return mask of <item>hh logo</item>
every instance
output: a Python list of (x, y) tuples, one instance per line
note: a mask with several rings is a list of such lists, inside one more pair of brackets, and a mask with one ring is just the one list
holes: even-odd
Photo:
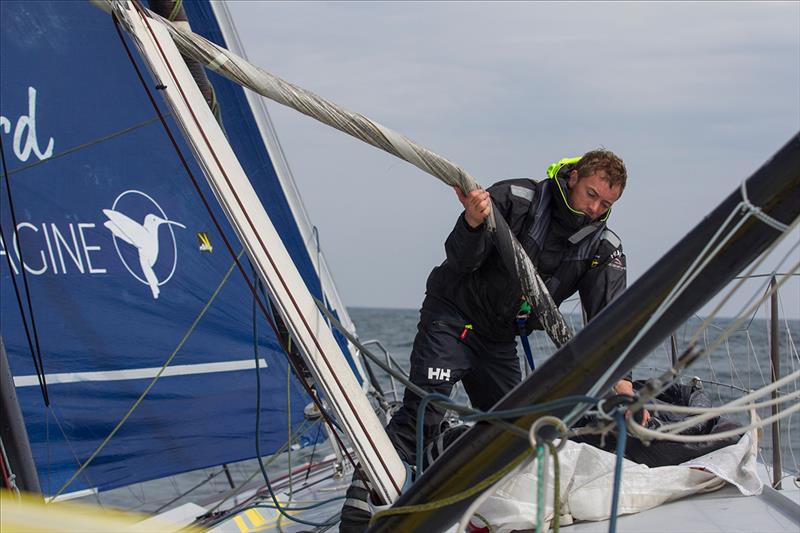
[(449, 381), (451, 369), (432, 368), (428, 368), (428, 380), (433, 380), (434, 379), (444, 381)]

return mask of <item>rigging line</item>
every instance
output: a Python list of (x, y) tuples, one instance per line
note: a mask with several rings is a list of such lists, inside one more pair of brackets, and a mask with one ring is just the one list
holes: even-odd
[[(322, 268), (323, 264), (321, 255), (322, 255), (318, 228), (315, 224), (312, 228), (312, 233), (311, 238), (315, 240), (316, 256), (316, 268), (318, 275), (320, 292), (323, 302), (328, 303), (328, 299), (323, 284)], [(328, 327), (331, 328), (330, 321), (328, 322)], [(306, 248), (308, 245), (308, 240), (306, 240)]]
[[(123, 129), (97, 138), (50, 156), (44, 159), (35, 161), (18, 167), (10, 171), (8, 175), (13, 175), (52, 161), (59, 158), (66, 156), (126, 134), (149, 125), (158, 121), (158, 117), (155, 117), (133, 125)], [(168, 117), (172, 113), (167, 113)]]
[[(658, 432), (665, 433), (676, 434), (699, 423), (708, 421), (716, 416), (713, 408), (706, 411), (701, 414), (689, 417), (680, 422), (675, 422), (671, 424), (666, 424), (658, 428)], [(721, 406), (731, 408), (739, 406), (747, 402), (742, 398), (753, 399), (764, 395), (774, 390), (778, 390), (778, 387), (764, 387), (755, 392), (737, 400), (731, 401)], [(800, 377), (800, 373), (794, 373), (789, 375), (793, 377), (792, 382)], [(781, 384), (785, 385), (789, 381), (785, 381)]]
[[(800, 356), (791, 334), (791, 328), (788, 317), (783, 304), (783, 300), (779, 292), (778, 296), (779, 298), (779, 303), (786, 333), (787, 346), (789, 349), (789, 353), (787, 359), (793, 363), (792, 355), (800, 361)], [(800, 273), (796, 274), (800, 276)]]
[(741, 205), (742, 209), (771, 227), (781, 232), (785, 232), (789, 229), (788, 225), (770, 216), (763, 211), (761, 207), (755, 205), (750, 202), (747, 192), (746, 183), (746, 179), (741, 181), (740, 187), (742, 198)]
[[(36, 357), (36, 352), (34, 347), (28, 322), (27, 314), (25, 312), (21, 296), (14, 272), (14, 268), (11, 259), (11, 255), (8, 251), (4, 254), (9, 268), (9, 272), (17, 301), (21, 320), (24, 328), (27, 341), (31, 356), (43, 396), (46, 397), (46, 393), (43, 382), (43, 373), (40, 368), (39, 363)], [(0, 223), (0, 238), (4, 242), (8, 242), (5, 238), (5, 233), (3, 229), (2, 223)], [(22, 262), (20, 267), (24, 269)]]
[[(760, 384), (762, 385), (767, 382), (759, 360), (759, 351), (756, 349), (750, 329), (752, 325), (752, 318), (744, 332), (746, 353), (744, 355), (745, 371), (747, 379), (746, 388), (753, 390), (757, 385), (754, 384), (755, 372), (757, 371), (761, 379)], [(729, 352), (729, 356), (731, 360), (731, 364), (737, 368), (737, 372), (741, 364), (736, 362), (736, 359), (733, 354)], [(746, 387), (743, 381), (741, 386)]]
[(766, 277), (779, 276), (800, 276), (800, 273), (786, 273), (772, 272), (770, 273), (754, 274), (743, 276), (739, 276), (732, 278), (737, 280), (742, 279), (746, 279)]
[(174, 22), (176, 17), (180, 12), (182, 8), (182, 6), (183, 0), (178, 0), (174, 2), (174, 3), (172, 11), (169, 13), (168, 18), (169, 20)]
[[(720, 335), (706, 350), (709, 354), (719, 346), (723, 339), (728, 337), (744, 320), (744, 318), (739, 317), (727, 330), (723, 331)], [(787, 281), (788, 277), (782, 277), (775, 285), (775, 287), (770, 289), (767, 294), (766, 294), (755, 303), (745, 313), (749, 314), (750, 310), (759, 306), (773, 293), (778, 291), (781, 286)], [(792, 268), (792, 270), (800, 270), (800, 260)]]
[[(681, 277), (620, 356), (615, 360), (594, 387), (589, 391), (589, 395), (596, 395), (600, 386), (605, 382), (609, 375), (615, 371), (638, 342), (654, 325), (674, 302), (705, 269), (709, 263), (722, 249), (751, 216), (755, 216), (753, 211), (745, 208), (746, 212), (732, 228), (725, 233), (726, 228), (734, 219), (747, 200), (746, 191), (742, 188), (745, 197), (743, 201), (736, 205), (695, 260)], [(800, 221), (798, 216), (783, 232), (781, 236), (773, 242), (754, 264), (750, 271), (754, 271), (764, 261), (766, 257)], [(703, 324), (707, 324), (721, 308), (720, 304)], [(690, 340), (690, 344), (696, 341), (701, 328)], [(741, 279), (734, 290), (743, 283)], [(798, 270), (796, 266), (789, 271)], [(738, 321), (737, 326), (742, 322)]]
[[(260, 469), (255, 469), (249, 477), (240, 483), (238, 487), (228, 490), (222, 498), (203, 516), (207, 518), (209, 514), (213, 513), (218, 509), (229, 499), (234, 496), (238, 495), (245, 486), (256, 477), (261, 474)], [(270, 466), (283, 452), (286, 447), (292, 445), (293, 441), (288, 441), (271, 455), (270, 459), (266, 462), (266, 466)], [(257, 493), (246, 501), (240, 504), (236, 504), (230, 509), (223, 511), (226, 515), (223, 519), (227, 519), (227, 515), (231, 512), (239, 509), (248, 502), (257, 497)], [(202, 523), (206, 527), (210, 527), (218, 522), (213, 522), (210, 526), (208, 521), (202, 522), (199, 518), (194, 524)], [(310, 424), (303, 423), (307, 425), (309, 429), (320, 422), (318, 420)], [(301, 425), (301, 430), (305, 429), (305, 425)], [(299, 433), (294, 439), (299, 439)]]
[(796, 404), (780, 412), (780, 413), (742, 427), (718, 433), (713, 433), (702, 435), (687, 435), (668, 433), (647, 429), (634, 422), (629, 419), (627, 424), (629, 430), (643, 441), (650, 440), (664, 440), (688, 443), (706, 442), (716, 440), (721, 440), (740, 435), (754, 429), (765, 427), (777, 421), (790, 416), (794, 413), (800, 410), (800, 402)]
[(174, 503), (178, 501), (193, 492), (197, 489), (208, 483), (215, 478), (225, 472), (222, 469), (218, 471), (209, 475), (203, 480), (198, 483), (186, 491), (174, 498), (157, 509), (151, 514), (157, 515)]
[[(50, 414), (52, 414), (53, 419), (62, 435), (67, 446), (77, 466), (80, 467), (81, 463), (72, 445), (72, 443), (65, 431), (62, 425), (58, 415), (53, 407), (51, 406), (46, 408)], [(84, 471), (83, 475), (88, 487), (96, 487), (96, 484), (92, 482), (87, 472)], [(97, 501), (98, 505), (103, 506), (98, 491), (94, 491), (94, 494)]]
[[(763, 282), (762, 286), (764, 293), (748, 311), (745, 307), (756, 299), (755, 295), (750, 297), (736, 317), (739, 319), (734, 325), (723, 331), (720, 335), (726, 339), (731, 334), (737, 331), (738, 326), (744, 321), (744, 317), (752, 312), (753, 316), (757, 313), (758, 307), (768, 299), (773, 294), (777, 294), (779, 287), (783, 285), (789, 278), (789, 274), (781, 275), (781, 282), (777, 286), (773, 288), (769, 280)], [(722, 307), (741, 287), (743, 282), (741, 281), (729, 291), (712, 312), (712, 314), (700, 327), (702, 328), (704, 324), (708, 324), (711, 319), (715, 317)], [(780, 261), (782, 265), (788, 258), (800, 244), (800, 241), (792, 247)], [(762, 263), (766, 258), (766, 254), (775, 249), (778, 243), (774, 243), (767, 251), (763, 257), (759, 260), (758, 264)], [(792, 267), (793, 272), (800, 269), (800, 261)], [(800, 222), (800, 217), (795, 223)], [(757, 267), (758, 265), (754, 265), (753, 269)], [(749, 328), (749, 323), (746, 329)]]
[[(715, 367), (713, 363), (712, 357), (712, 353), (709, 351), (705, 351), (705, 362), (707, 365), (713, 380), (717, 381), (718, 380)], [(704, 349), (707, 349), (710, 344), (709, 337), (709, 330), (704, 330), (702, 336), (703, 334), (703, 343)], [(719, 385), (714, 389), (716, 389), (717, 398), (720, 403), (723, 404), (725, 403), (722, 397)]]
[[(750, 319), (748, 322), (747, 326), (743, 329), (749, 333), (749, 328), (751, 327), (752, 323), (757, 315), (758, 313), (758, 309), (754, 310), (750, 317)], [(764, 291), (768, 291), (769, 290), (769, 286), (768, 284), (764, 287)]]
[[(743, 405), (750, 401), (765, 395), (800, 378), (800, 369), (777, 381), (763, 387), (747, 395), (723, 404), (723, 406), (731, 407)], [(661, 426), (660, 430), (667, 431), (677, 431), (688, 428), (697, 423), (709, 420), (717, 415), (710, 410), (706, 410), (703, 414), (693, 417), (681, 422)], [(690, 419), (691, 423), (685, 424)]]
[[(14, 482), (14, 477), (13, 473), (9, 476), (6, 468), (5, 451), (1, 457), (0, 455), (0, 469), (2, 472), (4, 487), (15, 492), (18, 492), (17, 488)], [(2, 445), (2, 441), (0, 441), (0, 445)]]
[[(131, 52), (119, 26), (119, 18), (114, 12), (112, 18), (120, 40), (143, 88), (161, 123), (176, 153), (217, 230), (234, 262), (252, 293), (257, 294), (255, 287), (243, 267), (229, 240), (223, 230), (207, 199), (203, 193), (180, 148), (174, 135), (166, 122), (165, 117), (158, 106)], [(288, 349), (287, 345), (261, 299), (257, 299), (258, 305), (275, 333), (277, 339), (281, 340), (284, 350)], [(329, 415), (323, 408), (320, 401), (315, 397), (306, 383), (302, 379), (301, 381), (306, 391), (319, 408), (325, 421), (331, 426), (335, 426)], [(290, 363), (294, 368), (297, 375), (302, 375), (301, 370), (295, 366), (293, 361), (289, 358)], [(349, 461), (355, 468), (355, 463), (349, 453), (345, 452)], [(333, 432), (338, 442), (342, 444), (338, 434)], [(137, 9), (141, 6), (135, 4)]]
[(0, 438), (0, 465), (6, 488), (12, 490), (15, 494), (19, 495), (19, 490), (15, 482), (16, 476), (13, 472), (10, 461), (9, 461), (2, 438)]
[[(741, 375), (738, 367), (735, 363), (732, 356), (731, 351), (730, 340), (730, 336), (724, 340), (725, 349), (728, 360), (729, 371), (731, 376), (731, 380), (733, 383), (734, 379), (738, 379), (740, 385), (744, 386), (744, 380)], [(749, 379), (748, 382), (749, 385)]]
[[(260, 425), (261, 403), (261, 386), (260, 371), (258, 367), (258, 347), (256, 330), (257, 326), (257, 319), (256, 306), (257, 292), (254, 292), (253, 305), (253, 310), (252, 314), (253, 318), (254, 356), (256, 360), (256, 384), (257, 392), (256, 425), (255, 438), (256, 456), (260, 469), (262, 475), (271, 498), (279, 514), (278, 525), (282, 517), (285, 516), (292, 521), (311, 526), (317, 526), (328, 525), (304, 520), (289, 515), (287, 510), (282, 507), (275, 493), (270, 479), (263, 462), (260, 447)], [(289, 483), (291, 488), (292, 475), (291, 467), (289, 465)], [(290, 426), (287, 436), (291, 441), (292, 434)], [(256, 277), (256, 291), (261, 281)], [(290, 454), (291, 445), (286, 449)], [(287, 360), (291, 359), (287, 350)], [(290, 391), (287, 386), (287, 395), (290, 395)], [(287, 372), (290, 367), (287, 363)], [(301, 374), (298, 379), (303, 379)]]
[[(13, 234), (18, 254), (23, 281), (23, 285), (30, 317), (31, 330), (33, 334), (33, 344), (29, 334), (26, 315), (24, 311), (11, 262), (10, 253), (6, 252), (7, 261), (9, 265), (9, 272), (16, 294), (30, 349), (44, 401), (45, 407), (50, 405), (49, 397), (41, 353), (39, 340), (33, 308), (31, 301), (28, 278), (22, 251), (23, 247), (19, 238), (18, 225), (15, 208), (12, 197), (10, 181), (3, 142), (0, 135), (0, 159), (2, 163), (2, 168), (6, 184), (6, 189), (13, 228)], [(3, 229), (0, 225), (0, 234)]]
[[(384, 471), (387, 475), (397, 493), (401, 493), (401, 488), (387, 465), (382, 453), (378, 449), (371, 435), (346, 392), (337, 374), (334, 370), (312, 328), (303, 314), (298, 304), (273, 259), (259, 232), (232, 186), (228, 175), (218, 158), (216, 153), (200, 123), (184, 92), (183, 88), (152, 29), (147, 15), (139, 3), (135, 2), (134, 7), (138, 10), (165, 65), (170, 72), (174, 83), (206, 144), (229, 187), (232, 191), (239, 207), (242, 211), (257, 239), (263, 252), (269, 261), (308, 334), (322, 358), (349, 407), (353, 417), (360, 427)], [(117, 30), (143, 85), (146, 89), (153, 105), (158, 109), (132, 57), (122, 36), (117, 17), (115, 13), (114, 19)], [(355, 469), (357, 465), (349, 453), (345, 450), (345, 454)], [(317, 402), (321, 413), (325, 413), (320, 401), (312, 395), (312, 399)], [(304, 345), (306, 353), (312, 352), (302, 339), (295, 339)], [(323, 414), (329, 424), (334, 425), (327, 414)], [(266, 311), (259, 299), (259, 304), (266, 316)], [(187, 165), (187, 170), (194, 182), (194, 176), (189, 170)], [(242, 268), (239, 267), (246, 279), (247, 277)], [(166, 123), (162, 120), (164, 127), (168, 130)], [(247, 280), (251, 290), (255, 289)], [(337, 441), (341, 442), (340, 437), (336, 435)], [(174, 148), (180, 153), (176, 143)], [(170, 138), (175, 142), (170, 132)], [(276, 334), (277, 329), (273, 323)], [(184, 160), (181, 153), (181, 160)], [(196, 183), (196, 188), (200, 191)]]
[[(52, 501), (64, 492), (71, 484), (88, 466), (106, 446), (122, 426), (138, 407), (156, 383), (178, 353), (195, 329), (229, 278), (235, 266), (233, 263), (229, 268), (212, 294), (178, 344), (156, 375), (152, 378), (150, 382), (131, 407), (103, 441), (91, 455), (80, 467), (61, 487), (57, 492), (49, 501)], [(239, 254), (240, 257), (244, 252), (244, 249)]]
[[(415, 394), (424, 399), (429, 393), (412, 382), (403, 374), (390, 367), (371, 352), (328, 310), (320, 300), (313, 298), (322, 312), (345, 337), (363, 354), (377, 365), (381, 369), (394, 377)], [(450, 401), (443, 401), (431, 400), (432, 404), (444, 409), (450, 409), (461, 415), (469, 415), (482, 414), (480, 411), (469, 406)], [(488, 421), (520, 437), (527, 438), (527, 433), (519, 427), (499, 419), (492, 417)]]
[[(761, 254), (759, 258), (751, 267), (746, 275), (748, 276), (759, 267), (793, 229), (797, 228), (800, 223), (800, 217), (797, 217), (782, 235), (778, 238)], [(712, 311), (711, 316), (706, 318), (699, 328), (705, 328), (721, 309), (722, 307), (745, 282), (745, 278), (738, 281)], [(787, 252), (779, 262), (782, 265), (800, 244), (798, 240)], [(791, 267), (786, 275), (781, 276), (781, 285), (789, 278), (788, 274), (798, 271), (798, 265)], [(778, 286), (768, 289), (767, 294), (771, 294), (777, 290)], [(697, 340), (697, 333), (695, 333), (690, 342)], [(736, 323), (737, 328), (743, 320)], [(766, 296), (758, 303), (765, 301)], [(768, 286), (770, 282), (767, 282), (763, 285)], [(754, 299), (752, 297), (748, 303)], [(739, 313), (744, 315), (744, 312)]]
[(50, 439), (50, 410), (45, 409), (45, 436), (47, 463), (47, 492), (49, 492), (52, 486), (51, 472), (52, 468), (51, 452)]
[[(761, 366), (756, 349), (753, 342), (752, 337), (748, 330), (747, 335), (747, 339), (748, 347), (753, 356), (752, 358), (755, 362), (756, 369), (757, 369), (761, 379), (761, 383), (763, 384), (767, 383), (767, 381)], [(751, 372), (749, 367), (750, 363), (751, 357), (747, 357), (748, 369), (748, 385), (752, 384), (752, 380), (750, 377)], [(754, 389), (750, 386), (749, 389), (743, 392), (749, 392)]]
[[(312, 448), (312, 451), (308, 460), (309, 464), (313, 464), (314, 457), (319, 441), (319, 437), (322, 427), (323, 426), (318, 426), (316, 434), (314, 440), (314, 444)], [(311, 471), (311, 467), (306, 471), (306, 475), (304, 481), (307, 484)]]
[[(587, 394), (592, 395), (598, 395), (608, 378), (622, 363), (633, 348), (656, 323), (672, 304), (674, 300), (680, 296), (686, 288), (696, 277), (730, 237), (731, 233), (709, 254), (709, 251), (723, 234), (725, 229), (734, 218), (739, 209), (738, 204), (729, 214), (697, 257), (673, 286), (633, 339), (609, 367)], [(567, 417), (570, 422), (576, 418), (577, 411), (573, 411)], [(737, 230), (747, 217), (740, 218), (739, 223), (735, 226), (733, 231)]]
[(796, 398), (800, 397), (800, 390), (796, 391), (777, 398), (753, 404), (744, 404), (740, 406), (700, 407), (692, 407), (675, 405), (669, 404), (653, 403), (644, 404), (643, 407), (654, 412), (671, 412), (693, 414), (697, 414), (714, 413), (719, 414), (734, 413), (759, 409), (786, 402)]
[[(307, 525), (315, 526), (322, 525), (315, 523), (306, 521), (291, 517), (285, 509), (280, 504), (275, 494), (269, 477), (263, 462), (260, 447), (260, 426), (261, 404), (261, 382), (259, 365), (258, 360), (259, 359), (257, 329), (257, 316), (256, 307), (257, 291), (254, 295), (252, 308), (253, 326), (253, 342), (254, 356), (256, 363), (256, 418), (255, 439), (256, 457), (265, 483), (274, 504), (279, 513), (279, 522), (281, 517), (285, 516), (291, 520)], [(292, 366), (287, 363), (287, 401), (290, 396), (289, 379), (290, 375), (289, 370)], [(291, 483), (292, 479), (290, 458), (288, 468), (289, 474), (290, 497), (291, 499)], [(292, 437), (291, 424), (291, 419), (289, 419), (289, 427), (287, 432), (287, 436), (290, 441)], [(256, 277), (256, 291), (260, 284), (260, 280)], [(291, 446), (287, 446), (287, 451), (290, 457), (291, 450)], [(301, 374), (298, 379), (303, 379)], [(291, 411), (287, 406), (287, 412)], [(290, 357), (287, 352), (287, 359)]]
[[(293, 432), (292, 424), (291, 401), (291, 374), (290, 365), (287, 365), (286, 380), (286, 402), (287, 406), (286, 410), (287, 416), (287, 436), (291, 436)], [(290, 446), (287, 450), (287, 471), (292, 472), (292, 466), (291, 457), (292, 447)], [(290, 474), (289, 479), (289, 492), (288, 497), (290, 503), (293, 496), (293, 488), (292, 477)]]

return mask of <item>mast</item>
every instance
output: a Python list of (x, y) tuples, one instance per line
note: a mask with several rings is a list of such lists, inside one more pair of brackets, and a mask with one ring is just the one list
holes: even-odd
[(41, 493), (38, 476), (32, 454), (27, 432), (17, 398), (15, 385), (12, 377), (2, 336), (0, 336), (0, 390), (1, 394), (0, 413), (0, 436), (10, 465), (13, 469), (18, 487), (22, 490), (33, 493)]
[[(509, 409), (594, 391), (604, 392), (627, 373), (678, 326), (687, 319), (780, 236), (782, 232), (753, 216), (744, 221), (731, 238), (675, 299), (655, 323), (636, 340), (639, 333), (731, 214), (730, 228), (752, 212), (742, 208), (743, 188), (737, 187), (721, 204), (627, 290), (573, 338), (495, 406), (496, 410)], [(487, 423), (479, 423), (461, 436), (395, 503), (395, 508), (440, 500), (470, 488), (510, 463), (529, 448), (529, 442)], [(742, 185), (751, 204), (773, 219), (788, 225), (800, 215), (800, 133), (796, 135)], [(404, 531), (442, 531), (457, 521), (478, 495), (474, 495), (444, 508), (391, 516), (379, 521), (368, 531), (375, 532)], [(567, 424), (575, 421), (582, 411), (565, 408), (546, 413), (523, 416), (512, 422), (527, 430), (537, 418), (549, 414), (567, 418)]]

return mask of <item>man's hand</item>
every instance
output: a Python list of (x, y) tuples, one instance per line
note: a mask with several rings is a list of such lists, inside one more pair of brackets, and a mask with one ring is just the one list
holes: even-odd
[[(622, 394), (632, 396), (634, 396), (634, 392), (632, 382), (627, 380), (622, 379), (613, 387), (615, 394)], [(643, 409), (642, 414), (642, 420), (641, 425), (646, 426), (650, 418), (650, 414), (647, 409)]]
[(474, 229), (481, 225), (488, 217), (491, 212), (491, 199), (489, 193), (481, 189), (477, 189), (465, 194), (457, 187), (453, 187), (457, 195), (465, 210), (465, 219), (468, 225)]

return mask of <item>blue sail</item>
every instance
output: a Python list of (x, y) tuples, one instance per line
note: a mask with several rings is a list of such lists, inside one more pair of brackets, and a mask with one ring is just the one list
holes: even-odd
[[(3, 28), (0, 46), (0, 137), (14, 205), (10, 210), (5, 175), (1, 186), (0, 315), (3, 336), (44, 493), (71, 492), (94, 486), (102, 490), (255, 456), (256, 352), (260, 368), (262, 408), (260, 441), (262, 454), (277, 450), (288, 440), (287, 415), (298, 429), (309, 397), (288, 370), (285, 353), (265, 318), (258, 316), (254, 327), (253, 296), (223, 243), (224, 234), (238, 254), (242, 249), (171, 118), (167, 123), (210, 205), (213, 217), (205, 209), (138, 80), (110, 16), (88, 3), (52, 1), (3, 1), (0, 6)], [(241, 90), (220, 79), (213, 79), (227, 131), (234, 148), (313, 295), (322, 296), (321, 283)], [(50, 402), (45, 406), (13, 282), (22, 290), (26, 277)], [(169, 367), (110, 441), (75, 481), (63, 487), (80, 465), (94, 453), (173, 355)], [(207, 32), (219, 31), (207, 6), (189, 4), (190, 17), (201, 15)]]

